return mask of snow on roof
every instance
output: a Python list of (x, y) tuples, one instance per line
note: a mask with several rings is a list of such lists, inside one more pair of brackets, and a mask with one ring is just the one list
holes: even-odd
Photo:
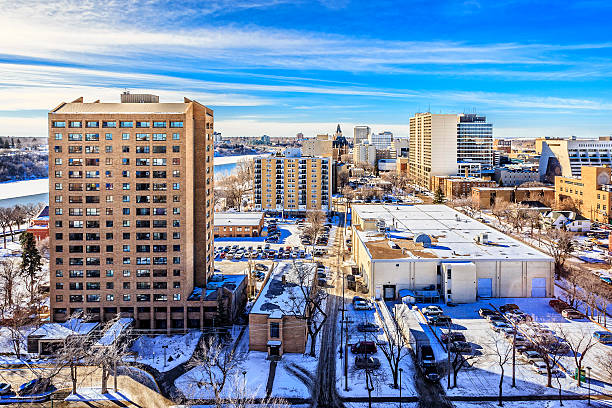
[(95, 344), (95, 346), (108, 346), (112, 345), (125, 329), (129, 327), (133, 323), (134, 319), (132, 318), (120, 318), (111, 326)]
[[(355, 228), (358, 238), (363, 242), (372, 258), (378, 260), (410, 259), (415, 260), (423, 259), (466, 260), (505, 260), (552, 261), (551, 257), (445, 205), (354, 205), (353, 210), (355, 214), (354, 218), (382, 221), (391, 229), (386, 235), (375, 230), (363, 231), (359, 227)], [(430, 248), (425, 248), (420, 244), (413, 242), (411, 238), (420, 233), (424, 233), (433, 238)], [(387, 241), (391, 236), (400, 249), (393, 249), (388, 246)], [(482, 244), (476, 241), (484, 233), (488, 235), (488, 244)]]
[(91, 322), (84, 322), (82, 319), (74, 318), (62, 323), (50, 323), (44, 324), (29, 335), (44, 340), (63, 340), (72, 335), (85, 335), (89, 333), (99, 325), (99, 323)]
[(119, 113), (123, 114), (132, 113), (184, 113), (187, 109), (190, 103), (66, 103), (50, 113), (55, 114), (92, 113)]
[[(219, 288), (223, 287), (233, 292), (234, 291), (241, 286), (242, 282), (246, 279), (246, 275), (242, 274), (215, 274), (208, 278), (206, 288), (206, 296), (205, 300), (215, 300), (217, 291)], [(202, 289), (201, 287), (195, 287), (188, 299), (190, 301), (200, 300)]]
[(258, 226), (263, 218), (265, 214), (262, 212), (214, 212), (214, 226)]
[[(281, 262), (275, 267), (250, 312), (253, 314), (261, 314), (274, 315), (275, 318), (279, 318), (283, 315), (294, 314), (296, 299), (303, 299), (303, 294), (299, 284), (300, 279), (297, 271), (292, 262)], [(314, 275), (316, 266), (314, 263), (308, 263), (296, 262), (296, 264), (307, 269), (305, 274), (307, 279), (311, 279)], [(285, 283), (283, 283), (283, 276), (285, 276)], [(282, 313), (280, 316), (278, 312)]]
[(30, 180), (18, 181), (14, 182), (0, 183), (0, 200), (41, 194), (45, 194), (49, 192), (49, 181), (46, 177), (45, 179)]

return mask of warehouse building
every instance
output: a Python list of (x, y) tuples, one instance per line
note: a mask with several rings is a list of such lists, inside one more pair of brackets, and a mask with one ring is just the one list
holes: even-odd
[(359, 205), (353, 207), (353, 224), (352, 235), (354, 260), (370, 296), (387, 300), (398, 299), (400, 290), (417, 293), (436, 291), (445, 302), (466, 303), (473, 302), (480, 298), (503, 297), (549, 297), (553, 295), (553, 258), (534, 249), (444, 205)]

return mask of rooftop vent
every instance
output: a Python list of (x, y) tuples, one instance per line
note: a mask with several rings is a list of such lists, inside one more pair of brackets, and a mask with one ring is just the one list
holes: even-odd
[(127, 91), (121, 94), (121, 103), (159, 103), (159, 96), (151, 94), (131, 94)]

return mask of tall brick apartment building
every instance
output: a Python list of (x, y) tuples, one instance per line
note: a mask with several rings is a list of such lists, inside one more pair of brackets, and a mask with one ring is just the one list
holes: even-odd
[(136, 318), (137, 328), (167, 330), (201, 327), (204, 323), (204, 303), (186, 301), (195, 287), (203, 287), (213, 270), (213, 111), (197, 102), (185, 98), (183, 103), (159, 103), (158, 96), (126, 94), (121, 95), (121, 103), (84, 103), (82, 97), (70, 103), (62, 103), (48, 114), (49, 148), (51, 287), (51, 320), (61, 322), (74, 313), (84, 312), (98, 320), (108, 320), (118, 314)]

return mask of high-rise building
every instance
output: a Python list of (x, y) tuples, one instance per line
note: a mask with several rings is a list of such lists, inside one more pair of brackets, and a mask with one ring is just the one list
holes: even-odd
[(612, 166), (612, 141), (610, 137), (601, 137), (598, 139), (578, 139), (573, 137), (570, 139), (540, 139), (536, 141), (536, 149), (540, 149), (541, 153), (539, 161), (539, 170), (541, 181), (550, 182), (554, 182), (554, 177), (559, 176), (568, 177), (573, 176), (578, 178), (581, 174), (581, 166), (593, 166), (597, 167), (608, 166)]
[(254, 159), (254, 203), (256, 209), (268, 212), (281, 212), (293, 214), (303, 214), (309, 210), (315, 210), (330, 211), (332, 184), (332, 157), (302, 157), (298, 154), (288, 155), (282, 156), (271, 156)]
[(472, 162), (479, 163), (486, 168), (491, 168), (493, 165), (493, 128), (491, 123), (487, 123), (485, 116), (481, 116), (474, 114), (461, 114), (458, 116), (457, 129), (457, 162)]
[(366, 141), (359, 144), (354, 145), (353, 150), (353, 163), (356, 165), (367, 164), (372, 166), (376, 166), (377, 154), (377, 148)]
[(183, 103), (159, 103), (157, 97), (149, 95), (131, 95), (122, 97), (122, 103), (84, 103), (82, 97), (70, 103), (62, 103), (48, 114), (49, 138), (50, 242), (51, 321), (63, 321), (76, 313), (84, 313), (96, 319), (107, 320), (119, 314), (135, 318), (138, 328), (169, 330), (204, 326), (205, 315), (203, 302), (188, 303), (195, 287), (204, 287), (213, 271), (213, 111), (195, 101), (185, 98)]
[(375, 146), (377, 150), (389, 149), (393, 140), (393, 136), (392, 132), (385, 131), (377, 134), (373, 133), (370, 134), (368, 140), (371, 145)]
[(354, 137), (353, 144), (356, 145), (360, 144), (364, 141), (368, 141), (371, 131), (370, 127), (366, 126), (355, 126), (354, 131)]
[(455, 175), (457, 171), (457, 114), (442, 114), (418, 113), (410, 119), (410, 139), (409, 152), (410, 176), (422, 187), (430, 188), (430, 180), (432, 175)]

